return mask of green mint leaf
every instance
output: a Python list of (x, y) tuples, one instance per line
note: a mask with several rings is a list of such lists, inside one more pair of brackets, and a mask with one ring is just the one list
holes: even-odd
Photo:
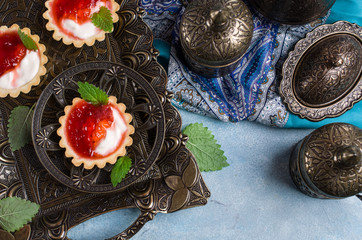
[(19, 29), (18, 30), (18, 34), (22, 42), (27, 49), (32, 50), (37, 50), (38, 48), (34, 40), (29, 36), (24, 33)]
[(98, 12), (93, 14), (91, 18), (93, 24), (97, 27), (101, 29), (106, 32), (111, 32), (113, 29), (113, 23), (111, 11), (107, 8), (103, 6), (102, 6)]
[(82, 99), (83, 99), (88, 102), (89, 102), (94, 105), (106, 105), (108, 102), (108, 95), (102, 90), (93, 85), (86, 82), (85, 83), (79, 82), (78, 83), (78, 91), (80, 94)]
[(26, 106), (19, 106), (14, 108), (11, 112), (8, 123), (7, 128), (8, 126), (8, 136), (11, 150), (14, 151), (18, 150), (22, 147), (31, 142), (31, 128), (33, 113), (33, 108), (30, 108)]
[(40, 207), (39, 205), (29, 201), (16, 197), (11, 197), (7, 198), (0, 199), (0, 226), (5, 230), (9, 232), (13, 232), (21, 228), (30, 221), (37, 213)]
[(132, 159), (127, 156), (123, 156), (118, 159), (116, 163), (113, 167), (111, 173), (111, 181), (114, 187), (116, 187), (118, 183), (120, 183), (125, 177), (129, 171), (131, 167), (132, 163)]
[(210, 130), (202, 124), (198, 123), (188, 125), (183, 131), (183, 134), (188, 135), (189, 139), (186, 144), (186, 146), (194, 155), (200, 169), (200, 171), (213, 171), (220, 170), (224, 167), (229, 166), (227, 159), (224, 154), (224, 151), (221, 150)]

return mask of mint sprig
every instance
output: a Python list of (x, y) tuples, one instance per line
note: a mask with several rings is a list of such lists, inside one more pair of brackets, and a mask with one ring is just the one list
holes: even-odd
[(131, 167), (132, 163), (132, 159), (127, 156), (123, 156), (118, 159), (116, 163), (113, 167), (111, 173), (111, 181), (113, 186), (116, 187), (125, 177), (129, 171)]
[(35, 42), (31, 37), (24, 33), (19, 29), (18, 30), (18, 34), (22, 42), (27, 49), (32, 50), (37, 50), (38, 48), (37, 44)]
[(0, 200), (0, 226), (5, 230), (9, 232), (13, 232), (21, 228), (30, 221), (37, 213), (40, 207), (38, 204), (16, 197), (10, 197), (8, 198), (4, 198)]
[(80, 94), (82, 99), (83, 99), (88, 102), (89, 102), (94, 105), (106, 105), (108, 102), (108, 95), (102, 90), (93, 85), (86, 82), (78, 82), (78, 91)]
[(224, 167), (229, 166), (226, 156), (224, 155), (224, 151), (219, 148), (222, 147), (218, 144), (210, 130), (202, 124), (198, 123), (188, 125), (183, 131), (183, 134), (188, 135), (189, 138), (186, 144), (186, 146), (194, 155), (200, 169), (200, 171), (213, 171), (220, 170)]
[(107, 8), (103, 6), (102, 6), (98, 12), (93, 14), (91, 18), (93, 24), (97, 27), (101, 29), (106, 32), (112, 32), (113, 28), (113, 23), (111, 11)]
[(31, 127), (33, 115), (33, 108), (34, 106), (30, 108), (26, 106), (17, 106), (12, 110), (9, 118), (7, 128), (8, 126), (8, 136), (11, 150), (14, 151), (18, 150), (22, 147), (31, 142)]

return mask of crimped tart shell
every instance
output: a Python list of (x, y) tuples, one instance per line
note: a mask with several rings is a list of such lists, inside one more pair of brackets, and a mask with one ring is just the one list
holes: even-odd
[(21, 31), (26, 34), (33, 39), (36, 44), (37, 45), (40, 56), (40, 61), (39, 68), (37, 73), (32, 80), (28, 81), (26, 84), (22, 85), (15, 89), (9, 89), (1, 88), (0, 86), (0, 97), (5, 97), (9, 95), (14, 98), (18, 96), (21, 92), (26, 93), (30, 91), (32, 86), (37, 86), (40, 82), (40, 77), (44, 75), (45, 75), (46, 71), (45, 65), (48, 61), (48, 59), (45, 55), (44, 53), (46, 49), (44, 45), (39, 43), (40, 39), (38, 35), (32, 34), (31, 35), (31, 30), (28, 28), (21, 28), (17, 24), (13, 24), (9, 29), (7, 26), (1, 26), (0, 29), (0, 33), (2, 33), (8, 31), (15, 31), (17, 32), (19, 28), (21, 29)]
[[(73, 44), (75, 47), (79, 48), (83, 46), (85, 44), (89, 46), (95, 45), (94, 44), (96, 40), (101, 41), (105, 40), (105, 36), (106, 32), (102, 30), (97, 34), (89, 38), (85, 39), (76, 39), (67, 35), (61, 31), (55, 23), (53, 23), (53, 20), (51, 16), (51, 7), (52, 3), (56, 0), (48, 0), (44, 3), (47, 9), (44, 13), (43, 16), (48, 22), (46, 25), (46, 29), (49, 31), (54, 31), (53, 36), (54, 39), (58, 41), (62, 40), (64, 44), (69, 45)], [(120, 9), (120, 5), (113, 0), (110, 0), (112, 7), (111, 13), (113, 22), (116, 23), (119, 19), (118, 15), (116, 12)], [(112, 32), (115, 29), (113, 28)]]
[(65, 156), (71, 158), (73, 165), (77, 166), (77, 167), (84, 163), (84, 169), (92, 169), (95, 165), (99, 168), (103, 168), (108, 163), (115, 164), (118, 158), (125, 155), (126, 151), (125, 147), (132, 145), (133, 139), (129, 135), (134, 133), (134, 127), (129, 123), (132, 121), (132, 117), (129, 113), (125, 113), (126, 107), (123, 103), (117, 103), (117, 98), (113, 96), (109, 96), (109, 101), (110, 103), (114, 104), (123, 115), (124, 116), (128, 131), (124, 140), (124, 143), (113, 153), (109, 156), (95, 160), (89, 158), (85, 158), (78, 155), (68, 143), (65, 133), (65, 126), (68, 115), (72, 108), (79, 102), (85, 100), (78, 98), (74, 98), (72, 104), (65, 107), (64, 112), (65, 110), (65, 115), (59, 118), (59, 122), (61, 125), (59, 129), (58, 128), (57, 133), (61, 138), (59, 145), (63, 148), (65, 148)]

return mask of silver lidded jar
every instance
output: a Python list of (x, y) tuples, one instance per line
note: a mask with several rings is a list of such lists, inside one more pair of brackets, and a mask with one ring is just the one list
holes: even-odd
[(309, 23), (321, 17), (325, 16), (330, 8), (332, 7), (336, 0), (251, 0), (247, 1), (252, 5), (252, 7), (266, 17), (274, 21), (285, 24), (295, 25), (299, 25)]
[(321, 127), (315, 130), (298, 144), (291, 155), (289, 168), (291, 176), (296, 186), (304, 193), (312, 197), (327, 199), (339, 199), (359, 194), (362, 190), (362, 129), (350, 124), (342, 123), (333, 123)]
[(188, 4), (182, 16), (180, 28), (180, 39), (183, 52), (186, 61), (191, 70), (200, 75), (206, 77), (221, 77), (233, 71), (240, 62), (242, 57), (249, 47), (252, 38), (253, 30), (253, 22), (252, 15), (248, 8), (242, 0), (195, 0)]

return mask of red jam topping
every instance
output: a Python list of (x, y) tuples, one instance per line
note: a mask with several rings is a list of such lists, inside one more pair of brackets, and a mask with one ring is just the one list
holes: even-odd
[(10, 31), (6, 32), (0, 33), (0, 76), (1, 76), (15, 69), (19, 64), (24, 57), (25, 57), (27, 50), (23, 44), (17, 32), (15, 31)]
[(62, 27), (62, 20), (69, 19), (74, 21), (79, 24), (83, 24), (87, 22), (91, 21), (91, 15), (93, 14), (94, 10), (99, 2), (103, 2), (107, 8), (111, 9), (111, 4), (109, 0), (54, 0), (51, 7), (52, 11), (52, 16), (58, 28), (64, 32), (69, 35), (75, 36), (67, 31)]
[[(101, 140), (105, 138), (107, 128), (110, 128), (114, 120), (112, 109), (119, 110), (110, 103), (106, 105), (95, 106), (83, 100), (72, 107), (66, 121), (65, 133), (69, 144), (78, 155), (82, 157), (95, 159), (106, 157), (115, 152), (121, 145), (125, 136), (122, 137), (116, 149), (112, 152), (105, 156), (97, 154), (95, 151)], [(119, 115), (123, 116), (121, 111)]]

